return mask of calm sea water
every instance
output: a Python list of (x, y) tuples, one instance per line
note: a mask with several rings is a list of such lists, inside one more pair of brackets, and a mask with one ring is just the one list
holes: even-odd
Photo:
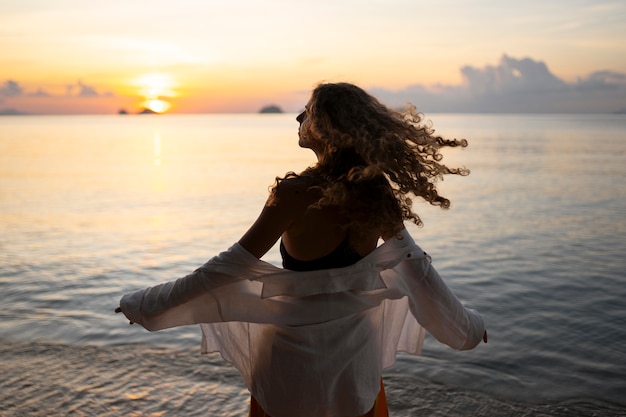
[[(235, 370), (215, 355), (199, 356), (200, 332), (196, 325), (151, 334), (112, 313), (122, 293), (183, 276), (237, 240), (256, 217), (276, 175), (306, 167), (314, 161), (312, 152), (297, 148), (295, 115), (170, 115), (166, 116), (33, 116), (0, 118), (0, 367), (0, 415), (194, 415), (233, 416), (246, 415), (248, 395)], [(618, 115), (428, 115), (439, 134), (468, 138), (470, 148), (450, 151), (445, 158), (450, 165), (465, 165), (473, 171), (468, 178), (446, 178), (439, 187), (454, 204), (448, 212), (415, 202), (426, 226), (409, 228), (454, 292), (468, 305), (481, 311), (488, 322), (489, 343), (467, 352), (455, 352), (428, 337), (422, 357), (399, 356), (396, 366), (384, 374), (392, 416), (626, 415), (626, 117)], [(280, 257), (274, 248), (265, 259), (278, 265)]]

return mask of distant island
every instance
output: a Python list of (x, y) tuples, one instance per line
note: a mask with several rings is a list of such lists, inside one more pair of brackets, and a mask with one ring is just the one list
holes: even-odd
[(282, 109), (279, 106), (275, 105), (270, 105), (263, 107), (259, 112), (259, 113), (264, 114), (271, 114), (284, 113)]
[[(160, 114), (156, 112), (147, 108), (144, 108), (134, 114)], [(119, 115), (125, 115), (130, 114), (127, 110), (122, 108), (118, 112)]]
[(147, 108), (143, 108), (142, 110), (137, 113), (138, 114), (159, 114), (159, 113)]

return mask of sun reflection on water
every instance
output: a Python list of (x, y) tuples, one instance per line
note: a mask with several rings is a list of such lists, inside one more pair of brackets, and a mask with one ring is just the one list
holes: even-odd
[(160, 132), (156, 129), (153, 136), (153, 143), (154, 161), (154, 165), (161, 165), (161, 146), (162, 142)]

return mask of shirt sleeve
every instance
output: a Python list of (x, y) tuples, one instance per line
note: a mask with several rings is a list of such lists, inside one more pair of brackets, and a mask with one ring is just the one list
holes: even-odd
[(139, 324), (151, 332), (177, 326), (225, 321), (217, 294), (226, 288), (240, 285), (249, 286), (249, 280), (254, 278), (261, 273), (274, 270), (272, 266), (260, 261), (236, 243), (226, 251), (214, 257), (192, 273), (182, 278), (126, 294), (120, 299), (120, 307), (122, 311), (131, 322)]
[(430, 257), (424, 254), (402, 263), (398, 266), (400, 274), (411, 278), (407, 284), (410, 310), (420, 324), (439, 341), (457, 350), (466, 350), (474, 348), (481, 342), (485, 327), (484, 319), (477, 311), (465, 307), (445, 283), (431, 263)]

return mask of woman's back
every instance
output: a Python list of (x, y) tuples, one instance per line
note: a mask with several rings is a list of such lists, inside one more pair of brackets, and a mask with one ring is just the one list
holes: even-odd
[(294, 178), (283, 182), (279, 188), (277, 196), (277, 205), (285, 205), (284, 210), (289, 211), (294, 216), (291, 223), (282, 235), (282, 242), (285, 250), (291, 258), (301, 261), (311, 261), (326, 257), (334, 252), (343, 245), (357, 255), (363, 257), (375, 249), (379, 238), (377, 231), (364, 230), (356, 225), (352, 225), (348, 216), (338, 207), (314, 207), (321, 196), (318, 190), (310, 182)]

